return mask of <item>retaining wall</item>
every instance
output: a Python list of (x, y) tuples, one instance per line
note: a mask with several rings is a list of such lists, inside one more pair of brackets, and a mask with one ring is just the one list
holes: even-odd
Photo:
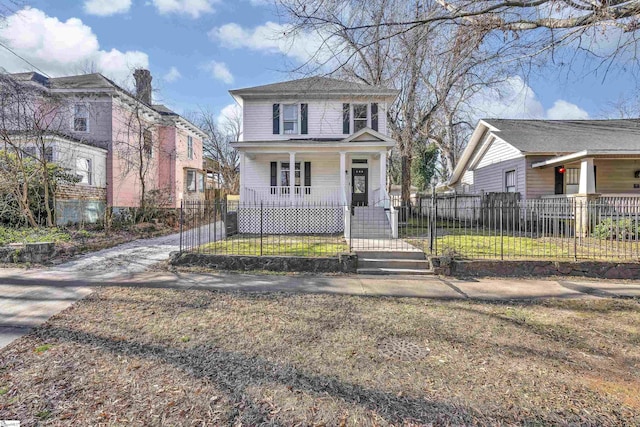
[(471, 261), (451, 260), (444, 258), (432, 258), (432, 263), (437, 274), (465, 277), (515, 277), (532, 276), (536, 277), (555, 276), (574, 276), (613, 279), (640, 279), (640, 263), (624, 263), (591, 261), (575, 262), (543, 261), (497, 261), (485, 260)]
[(268, 256), (214, 255), (186, 253), (176, 253), (171, 256), (170, 264), (178, 266), (194, 266), (222, 270), (244, 271), (257, 270), (292, 272), (312, 272), (323, 273), (332, 272), (355, 273), (357, 269), (357, 255), (348, 253), (339, 255), (338, 257), (326, 258), (302, 257)]

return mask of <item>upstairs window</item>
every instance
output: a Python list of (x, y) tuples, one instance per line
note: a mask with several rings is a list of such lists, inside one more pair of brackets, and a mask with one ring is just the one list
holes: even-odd
[(187, 139), (187, 156), (189, 160), (193, 160), (194, 151), (193, 146), (193, 138), (190, 136), (188, 136)]
[(76, 160), (76, 174), (79, 179), (79, 183), (90, 185), (92, 184), (92, 164), (91, 159), (79, 157)]
[(368, 104), (354, 104), (353, 109), (353, 133), (355, 133), (366, 127), (368, 123)]
[(513, 170), (505, 172), (505, 188), (506, 192), (513, 193), (517, 192), (516, 191), (516, 170)]
[(284, 134), (298, 134), (298, 104), (286, 104), (282, 107), (284, 107), (283, 122)]
[(153, 157), (153, 148), (152, 133), (150, 130), (146, 129), (143, 132), (143, 148), (146, 155), (149, 159)]
[(79, 132), (88, 132), (89, 116), (88, 109), (87, 105), (83, 104), (76, 104), (74, 111), (74, 131)]

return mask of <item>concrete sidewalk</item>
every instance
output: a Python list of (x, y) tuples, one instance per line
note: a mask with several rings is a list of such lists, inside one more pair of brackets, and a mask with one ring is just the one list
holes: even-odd
[[(128, 267), (122, 274), (116, 275), (112, 272), (97, 275), (95, 270), (80, 272), (74, 269), (44, 269), (40, 270), (0, 269), (0, 348), (88, 294), (96, 288), (104, 286), (117, 286), (149, 288), (196, 289), (250, 292), (276, 292), (327, 293), (349, 295), (407, 297), (436, 299), (523, 300), (550, 298), (589, 298), (612, 297), (640, 298), (640, 281), (601, 281), (582, 279), (503, 279), (489, 278), (462, 280), (441, 278), (432, 276), (371, 276), (289, 275), (171, 272), (164, 271), (150, 272), (140, 268), (137, 272)], [(81, 261), (78, 266), (86, 266)]]

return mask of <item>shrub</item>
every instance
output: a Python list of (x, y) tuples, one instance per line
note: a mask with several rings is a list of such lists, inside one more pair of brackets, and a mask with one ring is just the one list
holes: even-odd
[(618, 219), (608, 218), (603, 220), (595, 226), (593, 231), (592, 236), (600, 239), (621, 240), (635, 240), (638, 236), (639, 229), (637, 221), (632, 219)]

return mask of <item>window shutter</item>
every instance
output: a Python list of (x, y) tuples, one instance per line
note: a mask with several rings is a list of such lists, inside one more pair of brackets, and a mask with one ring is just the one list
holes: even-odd
[(350, 126), (350, 104), (344, 102), (343, 107), (343, 134), (349, 134)]
[(304, 103), (302, 104), (301, 105), (301, 134), (308, 134), (308, 104)]
[(554, 168), (555, 174), (555, 194), (564, 194), (564, 178), (563, 174), (558, 171), (562, 167), (560, 166)]
[(271, 162), (270, 165), (271, 169), (270, 174), (270, 185), (273, 187), (277, 186), (277, 162)]
[(311, 193), (311, 189), (310, 188), (312, 184), (311, 183), (311, 162), (304, 162), (304, 178), (305, 194), (309, 194)]
[(280, 104), (273, 104), (273, 134), (280, 134)]
[(596, 165), (593, 166), (594, 180), (594, 188), (597, 193), (597, 170)]
[(374, 131), (378, 131), (378, 104), (376, 103), (372, 103), (371, 106), (371, 127)]

